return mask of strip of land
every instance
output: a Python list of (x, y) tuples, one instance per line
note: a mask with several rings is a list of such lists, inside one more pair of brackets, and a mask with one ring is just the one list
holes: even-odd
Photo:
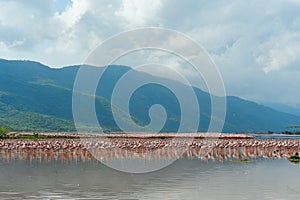
[[(188, 157), (189, 158), (197, 158), (203, 160), (216, 159), (220, 160), (233, 159), (252, 159), (260, 157), (265, 158), (287, 158), (299, 154), (300, 140), (291, 140), (281, 139), (277, 140), (271, 139), (258, 140), (249, 135), (235, 134), (198, 133), (190, 134), (175, 134), (171, 133), (153, 134), (125, 134), (121, 133), (109, 134), (79, 134), (61, 133), (58, 138), (52, 138), (43, 139), (39, 138), (33, 139), (25, 139), (15, 135), (16, 138), (0, 139), (0, 156), (9, 160), (22, 157), (29, 160), (35, 158), (48, 160), (51, 159), (62, 159), (66, 158), (75, 159), (89, 159), (93, 158), (102, 159), (168, 159)], [(57, 137), (59, 135), (54, 133), (53, 137)], [(44, 135), (39, 133), (38, 138)]]
[(55, 138), (63, 138), (67, 139), (78, 138), (134, 138), (153, 139), (182, 138), (206, 139), (252, 139), (255, 137), (250, 135), (244, 134), (235, 134), (213, 133), (141, 133), (137, 132), (131, 133), (112, 133), (106, 134), (102, 133), (96, 134), (98, 133), (42, 133), (24, 132), (22, 133), (12, 132), (7, 134), (7, 138), (14, 139), (22, 138), (27, 139), (42, 138), (40, 139)]

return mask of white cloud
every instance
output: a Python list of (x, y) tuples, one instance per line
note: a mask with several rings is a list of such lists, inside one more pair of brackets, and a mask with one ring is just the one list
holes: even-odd
[(67, 28), (67, 29), (75, 25), (80, 19), (84, 13), (88, 11), (89, 7), (89, 1), (81, 0), (72, 0), (72, 4), (68, 6), (67, 7), (65, 11), (61, 13), (60, 14), (56, 12), (55, 15), (55, 17), (64, 22), (65, 28)]
[[(230, 95), (236, 95), (258, 101), (275, 101), (283, 103), (296, 103), (300, 97), (298, 93), (300, 82), (298, 77), (300, 68), (300, 5), (299, 0), (279, 1), (274, 0), (266, 1), (255, 0), (251, 1), (231, 1), (223, 0), (213, 1), (195, 0), (179, 1), (165, 0), (161, 1), (157, 0), (150, 1), (142, 0), (75, 0), (61, 12), (56, 12), (54, 0), (17, 1), (13, 0), (6, 1), (0, 0), (0, 57), (11, 59), (28, 59), (37, 60), (49, 65), (59, 67), (64, 65), (81, 63), (98, 44), (115, 34), (134, 28), (145, 26), (159, 26), (174, 29), (185, 33), (204, 46), (212, 56), (219, 67), (226, 85), (226, 89)], [(181, 62), (174, 59), (168, 63), (177, 69), (181, 66)], [(172, 46), (181, 45), (175, 39)], [(286, 92), (283, 98), (282, 91)], [(186, 75), (191, 74), (185, 70)]]
[(163, 3), (159, 0), (123, 0), (121, 5), (119, 9), (115, 12), (116, 16), (118, 16), (124, 19), (126, 27), (130, 28), (138, 26), (143, 26), (148, 25), (149, 21), (151, 22), (155, 22), (157, 20), (156, 15), (160, 8), (162, 4)]
[(264, 42), (261, 46), (261, 55), (256, 58), (258, 59), (256, 59), (259, 64), (263, 66), (264, 73), (268, 73), (272, 71), (279, 70), (290, 67), (293, 67), (295, 63), (299, 62), (300, 60), (300, 33), (294, 32), (284, 32), (284, 33), (278, 36), (279, 37), (272, 38), (265, 43)]

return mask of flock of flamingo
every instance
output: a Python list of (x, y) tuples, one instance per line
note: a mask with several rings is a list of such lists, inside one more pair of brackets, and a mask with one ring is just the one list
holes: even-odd
[(112, 137), (100, 137), (84, 138), (62, 139), (38, 139), (34, 140), (24, 139), (4, 139), (0, 140), (0, 158), (8, 160), (20, 159), (29, 160), (37, 159), (41, 161), (62, 160), (79, 160), (106, 159), (170, 159), (187, 157), (190, 159), (213, 160), (218, 160), (222, 161), (228, 159), (252, 159), (260, 157), (265, 158), (287, 158), (299, 152), (300, 140), (270, 139), (257, 140), (252, 137), (241, 135), (229, 135), (217, 137), (212, 136), (210, 137), (195, 137), (195, 135), (180, 137), (176, 137), (168, 135), (152, 137), (121, 137), (115, 135)]

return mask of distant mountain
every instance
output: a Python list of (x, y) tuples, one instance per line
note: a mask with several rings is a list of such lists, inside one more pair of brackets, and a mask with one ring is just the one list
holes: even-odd
[(269, 103), (265, 104), (265, 105), (279, 111), (288, 113), (298, 116), (300, 116), (300, 107), (299, 105), (295, 106), (290, 106), (279, 103)]
[[(0, 59), (0, 126), (9, 126), (16, 130), (68, 131), (75, 131), (73, 120), (72, 109), (72, 92), (74, 82), (79, 66), (71, 66), (58, 69), (50, 68), (37, 62), (27, 61), (12, 61)], [(227, 97), (227, 114), (223, 132), (229, 132), (277, 131), (285, 130), (287, 126), (300, 124), (300, 117), (277, 111), (268, 107), (257, 104), (253, 102), (244, 100), (237, 97)], [(167, 120), (162, 131), (177, 131), (180, 123), (180, 117), (181, 113), (178, 100), (174, 94), (169, 90), (162, 86), (154, 84), (148, 84), (138, 89), (133, 95), (130, 102), (130, 112), (134, 120), (139, 124), (145, 125), (151, 122), (147, 112), (152, 104), (161, 104), (167, 110)], [(119, 129), (114, 120), (111, 109), (111, 95), (117, 81), (131, 68), (123, 66), (118, 66), (114, 65), (107, 68), (104, 73), (97, 89), (95, 101), (97, 116), (100, 124), (107, 131), (118, 131)], [(199, 126), (199, 131), (207, 131), (210, 120), (211, 111), (210, 106), (210, 98), (209, 94), (197, 88), (194, 88), (201, 110), (201, 120)], [(142, 80), (150, 77), (151, 75), (137, 71), (133, 71), (136, 80)], [(184, 90), (187, 86), (175, 81), (163, 79), (169, 83)], [(162, 80), (162, 78), (151, 76), (152, 79)], [(96, 68), (90, 67), (94, 70), (104, 70), (104, 68)], [(117, 112), (124, 113), (120, 108)]]

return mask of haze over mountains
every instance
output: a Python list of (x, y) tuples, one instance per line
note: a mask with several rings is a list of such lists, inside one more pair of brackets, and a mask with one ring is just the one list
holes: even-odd
[[(13, 61), (0, 59), (0, 126), (8, 126), (16, 130), (51, 131), (75, 131), (72, 112), (72, 95), (73, 85), (79, 66), (71, 66), (58, 69), (50, 68), (37, 62), (27, 61)], [(300, 117), (294, 115), (281, 112), (262, 105), (235, 97), (227, 97), (227, 113), (223, 132), (228, 132), (279, 131), (286, 130), (287, 126), (296, 125), (300, 125)], [(160, 104), (167, 110), (167, 119), (162, 131), (174, 132), (178, 129), (180, 122), (180, 117), (181, 113), (178, 101), (173, 93), (165, 87), (155, 84), (149, 84), (140, 88), (135, 92), (130, 101), (130, 112), (133, 118), (138, 124), (147, 125), (150, 121), (148, 114), (149, 108), (155, 104)], [(103, 76), (97, 89), (95, 101), (96, 109), (98, 120), (102, 127), (107, 131), (118, 131), (119, 129), (114, 120), (111, 110), (111, 95), (114, 87), (119, 78), (129, 70), (129, 67), (115, 65), (108, 67)], [(209, 94), (197, 88), (194, 88), (201, 109), (200, 118), (199, 131), (207, 131), (210, 120), (211, 111)], [(138, 79), (143, 79), (151, 75), (136, 71), (134, 71), (134, 76)], [(186, 86), (178, 82), (166, 80), (184, 89)], [(104, 68), (95, 68), (95, 70), (104, 70)], [(153, 77), (157, 79), (163, 79), (158, 77)]]

